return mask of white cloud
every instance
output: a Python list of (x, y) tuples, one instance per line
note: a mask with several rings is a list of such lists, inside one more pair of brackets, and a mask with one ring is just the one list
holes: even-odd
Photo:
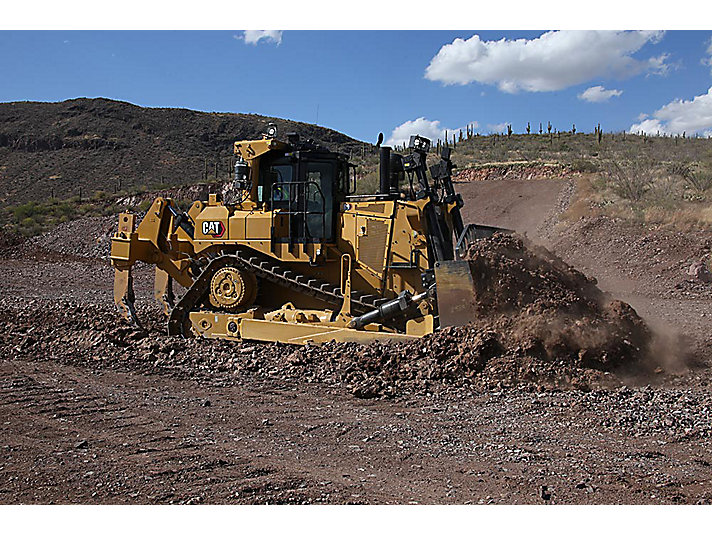
[[(708, 47), (706, 51), (708, 57), (702, 59), (701, 61), (703, 65), (706, 65), (712, 67), (712, 38), (707, 41)], [(711, 72), (712, 74), (712, 69)]]
[(636, 133), (642, 132), (650, 134), (679, 134), (686, 132), (689, 136), (699, 132), (706, 136), (707, 131), (712, 129), (712, 86), (707, 93), (696, 96), (691, 100), (677, 99), (665, 105), (653, 113), (652, 117), (630, 126), (630, 133)]
[(647, 60), (647, 75), (653, 74), (662, 75), (666, 75), (671, 69), (675, 69), (679, 68), (680, 64), (678, 63), (674, 64), (666, 63), (670, 56), (669, 54), (662, 54), (656, 57), (652, 57)]
[(512, 93), (522, 90), (531, 92), (554, 91), (580, 84), (595, 78), (608, 77), (624, 78), (645, 72), (654, 73), (665, 73), (668, 67), (666, 63), (667, 55), (640, 60), (631, 57), (646, 44), (659, 42), (665, 32), (653, 31), (549, 31), (534, 39), (482, 41), (477, 34), (466, 40), (458, 38), (442, 47), (426, 69), (425, 76), (428, 80), (439, 81), (447, 85), (454, 84), (463, 85), (474, 82), (496, 85), (502, 91)]
[(590, 87), (578, 95), (579, 99), (594, 103), (604, 102), (615, 96), (620, 96), (623, 91), (612, 89), (608, 90), (599, 85)]
[(242, 35), (235, 35), (234, 38), (239, 40), (243, 40), (247, 44), (257, 45), (262, 39), (266, 42), (273, 42), (278, 45), (281, 44), (283, 31), (279, 30), (245, 30)]
[[(460, 130), (466, 131), (466, 127), (450, 129), (443, 128), (438, 120), (432, 121), (420, 116), (419, 118), (405, 122), (394, 129), (385, 144), (391, 146), (408, 144), (411, 135), (419, 135), (428, 138), (434, 143), (439, 139), (443, 140), (446, 130), (450, 139), (453, 133)], [(467, 125), (476, 129), (480, 126), (477, 121), (472, 121)]]
[(494, 133), (502, 133), (506, 131), (507, 131), (507, 126), (508, 126), (512, 123), (505, 122), (504, 123), (494, 124), (488, 124), (487, 126), (490, 131)]

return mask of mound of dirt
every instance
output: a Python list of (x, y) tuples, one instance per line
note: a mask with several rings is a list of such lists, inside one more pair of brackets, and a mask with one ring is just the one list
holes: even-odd
[(117, 216), (112, 216), (82, 218), (62, 224), (51, 231), (28, 240), (24, 248), (29, 251), (39, 248), (57, 253), (88, 258), (107, 259), (110, 253), (111, 243), (111, 236), (116, 232), (117, 224)]
[(652, 334), (643, 321), (627, 303), (611, 299), (597, 287), (595, 279), (587, 277), (542, 247), (526, 246), (522, 239), (514, 235), (498, 234), (489, 239), (479, 241), (473, 244), (467, 254), (476, 288), (476, 316), (472, 326), (492, 328), (499, 332), (506, 347), (510, 350), (522, 351), (548, 361), (560, 360), (599, 370), (609, 371), (643, 363), (649, 353)]

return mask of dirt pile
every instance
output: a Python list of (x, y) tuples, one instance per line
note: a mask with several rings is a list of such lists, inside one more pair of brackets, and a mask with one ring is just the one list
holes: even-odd
[(652, 335), (644, 322), (628, 304), (618, 300), (612, 300), (597, 287), (595, 279), (587, 277), (542, 247), (526, 246), (521, 238), (513, 235), (500, 234), (473, 244), (467, 254), (476, 288), (476, 317), (473, 326), (493, 328), (499, 332), (507, 349), (530, 354), (546, 361), (562, 360), (584, 367), (607, 371), (640, 364), (649, 353)]
[(63, 254), (88, 258), (107, 259), (110, 253), (111, 243), (111, 236), (116, 232), (117, 224), (117, 216), (112, 216), (82, 218), (62, 224), (52, 231), (28, 240), (23, 247), (24, 251), (34, 251), (38, 248)]

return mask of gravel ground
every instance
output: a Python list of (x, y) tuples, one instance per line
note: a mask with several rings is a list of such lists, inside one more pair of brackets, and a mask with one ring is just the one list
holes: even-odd
[[(150, 327), (147, 335), (132, 331), (119, 322), (111, 305), (111, 270), (95, 247), (104, 227), (77, 222), (72, 232), (6, 250), (0, 262), (0, 304), (3, 324), (0, 334), (0, 423), (0, 503), (372, 503), (691, 504), (712, 502), (712, 382), (709, 368), (710, 326), (700, 314), (709, 307), (711, 296), (706, 286), (674, 290), (685, 281), (684, 263), (698, 255), (701, 236), (687, 235), (687, 245), (658, 229), (634, 229), (615, 223), (576, 226), (553, 246), (561, 257), (599, 280), (601, 287), (630, 302), (646, 321), (662, 323), (672, 332), (683, 329), (696, 352), (695, 364), (663, 370), (644, 379), (605, 372), (581, 389), (566, 363), (499, 357), (488, 360), (487, 382), (459, 383), (432, 376), (419, 388), (401, 388), (392, 395), (358, 395), (359, 382), (345, 380), (336, 354), (327, 373), (318, 357), (308, 362), (309, 352), (279, 345), (233, 344), (204, 340), (174, 340), (162, 334), (157, 308), (150, 300), (152, 270), (144, 267), (136, 271), (138, 306)], [(497, 223), (493, 204), (506, 205), (528, 218), (521, 182), (512, 184), (509, 196), (492, 203), (475, 191), (479, 183), (459, 185), (471, 213), (491, 214), (487, 222)], [(634, 274), (619, 268), (626, 239), (633, 255), (624, 256)], [(537, 212), (547, 206), (540, 184), (537, 190)], [(85, 244), (68, 245), (77, 234), (91, 237)], [(555, 211), (558, 192), (550, 198), (547, 213)], [(481, 220), (468, 212), (467, 220)]]

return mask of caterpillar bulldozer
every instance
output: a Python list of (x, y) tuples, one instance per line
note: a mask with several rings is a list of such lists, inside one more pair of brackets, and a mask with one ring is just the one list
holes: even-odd
[[(211, 194), (183, 211), (171, 198), (156, 198), (139, 224), (134, 213), (120, 213), (118, 232), (112, 237), (111, 260), (115, 269), (114, 300), (126, 319), (137, 324), (132, 268), (138, 261), (155, 265), (155, 297), (162, 305), (167, 316), (167, 328), (170, 335), (285, 342), (295, 344), (331, 341), (401, 341), (424, 336), (444, 326), (465, 324), (473, 316), (474, 287), (468, 262), (458, 259), (472, 240), (491, 234), (499, 229), (475, 224), (464, 225), (460, 211), (463, 203), (453, 186), (450, 149), (443, 149), (437, 162), (428, 169), (426, 160), (431, 140), (412, 135), (407, 155), (396, 154), (379, 139), (379, 190), (376, 194), (355, 195), (356, 169), (346, 156), (290, 133), (285, 141), (278, 140), (272, 125), (261, 139), (234, 142), (234, 176), (223, 194)], [(179, 296), (173, 293), (173, 280), (185, 289)]]

